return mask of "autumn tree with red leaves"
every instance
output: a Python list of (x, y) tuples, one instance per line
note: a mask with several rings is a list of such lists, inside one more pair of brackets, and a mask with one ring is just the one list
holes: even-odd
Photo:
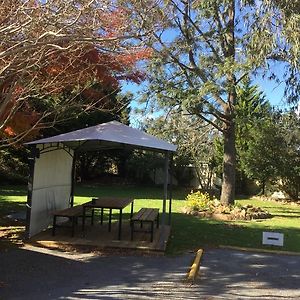
[[(105, 89), (118, 89), (120, 80), (132, 80), (139, 83), (144, 77), (136, 66), (137, 62), (150, 56), (149, 50), (141, 47), (136, 43), (137, 32), (131, 33), (130, 24), (126, 10), (115, 7), (111, 1), (72, 1), (52, 0), (45, 2), (34, 0), (25, 2), (21, 0), (13, 1), (2, 1), (0, 9), (0, 125), (1, 147), (18, 142), (35, 134), (42, 128), (52, 126), (57, 122), (62, 120), (65, 111), (74, 108), (84, 112), (109, 108), (109, 98), (99, 90), (93, 90), (92, 86), (97, 82)], [(78, 101), (78, 94), (85, 94), (84, 101)], [(59, 97), (60, 94), (68, 91), (69, 97)]]

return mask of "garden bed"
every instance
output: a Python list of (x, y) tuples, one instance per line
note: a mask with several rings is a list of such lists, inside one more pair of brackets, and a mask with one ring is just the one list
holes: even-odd
[(259, 207), (255, 207), (249, 204), (243, 206), (239, 205), (231, 205), (227, 206), (221, 203), (219, 200), (212, 198), (206, 193), (197, 192), (191, 194), (187, 196), (187, 206), (183, 207), (183, 212), (194, 216), (198, 216), (204, 218), (210, 218), (222, 221), (243, 220), (262, 219), (266, 219), (272, 217), (269, 212)]

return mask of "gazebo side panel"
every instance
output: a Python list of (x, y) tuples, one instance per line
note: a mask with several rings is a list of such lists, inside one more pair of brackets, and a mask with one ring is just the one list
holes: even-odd
[(35, 160), (32, 196), (31, 203), (30, 223), (29, 232), (29, 238), (36, 234), (47, 228), (52, 221), (51, 212), (52, 211), (69, 207), (72, 179), (72, 171), (73, 151), (68, 152), (63, 149), (47, 148), (47, 151), (43, 153), (42, 149), (40, 153), (40, 157)]

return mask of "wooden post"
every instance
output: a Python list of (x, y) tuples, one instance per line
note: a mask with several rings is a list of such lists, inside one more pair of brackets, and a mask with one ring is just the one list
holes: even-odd
[(163, 203), (162, 220), (162, 228), (166, 223), (166, 203), (168, 195), (168, 180), (169, 162), (169, 152), (166, 152), (165, 155), (164, 174), (165, 172), (164, 185), (164, 194)]

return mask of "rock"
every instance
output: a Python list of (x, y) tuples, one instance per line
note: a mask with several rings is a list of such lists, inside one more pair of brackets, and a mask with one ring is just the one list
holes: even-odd
[(223, 208), (224, 207), (220, 206), (218, 207), (214, 210), (214, 214), (221, 214), (223, 212)]
[(244, 209), (242, 209), (240, 213), (240, 214), (243, 220), (246, 216), (246, 210)]
[(220, 221), (227, 221), (231, 220), (231, 215), (227, 214), (219, 213), (213, 213), (212, 216), (213, 219)]
[(197, 215), (202, 218), (203, 218), (207, 217), (207, 213), (205, 212), (198, 212), (198, 214)]
[(219, 200), (215, 199), (212, 201), (213, 206), (217, 207), (221, 205), (221, 202)]
[(286, 197), (284, 193), (280, 191), (276, 192), (274, 192), (271, 196), (271, 198), (276, 199), (285, 199)]

